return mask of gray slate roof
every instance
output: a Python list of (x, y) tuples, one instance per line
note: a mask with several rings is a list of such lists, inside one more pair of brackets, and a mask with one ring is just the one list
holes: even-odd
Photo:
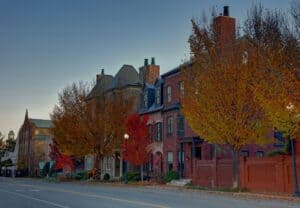
[(35, 119), (29, 119), (31, 123), (32, 123), (38, 128), (53, 128), (54, 125), (53, 124), (51, 120)]
[(87, 97), (87, 99), (88, 99), (92, 98), (101, 94), (108, 89), (109, 89), (110, 86), (113, 81), (113, 76), (111, 75), (106, 75), (102, 74), (104, 75), (100, 75), (100, 77), (95, 86), (92, 90)]
[(139, 77), (138, 73), (135, 68), (131, 65), (128, 65), (124, 64), (115, 76), (115, 77), (112, 83), (111, 84), (110, 88), (119, 88), (123, 87), (127, 85), (130, 85), (139, 83)]

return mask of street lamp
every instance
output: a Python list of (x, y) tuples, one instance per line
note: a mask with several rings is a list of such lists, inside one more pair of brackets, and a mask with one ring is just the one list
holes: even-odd
[[(293, 168), (294, 187), (294, 192), (293, 196), (298, 197), (300, 197), (300, 195), (298, 183), (297, 171), (296, 160), (295, 154), (294, 139), (289, 137), (289, 140), (291, 147), (292, 162)], [(288, 111), (292, 111), (295, 107), (292, 103), (289, 103), (288, 107), (287, 105), (286, 107)]]
[(125, 168), (125, 184), (129, 183), (128, 182), (128, 171), (127, 156), (128, 152), (127, 151), (127, 142), (129, 138), (129, 136), (126, 132), (124, 135), (125, 145), (125, 149), (126, 159), (124, 164), (125, 166), (124, 170)]
[(291, 139), (290, 137), (291, 150), (292, 158), (293, 166), (293, 170), (294, 186), (294, 194), (292, 194), (296, 197), (300, 197), (300, 195), (298, 183), (297, 173), (296, 160), (295, 154), (294, 143), (294, 139)]

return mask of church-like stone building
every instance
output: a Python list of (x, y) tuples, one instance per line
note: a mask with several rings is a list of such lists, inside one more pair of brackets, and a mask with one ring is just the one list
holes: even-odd
[(33, 119), (28, 117), (28, 111), (26, 110), (25, 118), (23, 123), (19, 131), (18, 136), (19, 141), (18, 160), (18, 170), (22, 172), (22, 175), (29, 176), (39, 176), (41, 171), (46, 163), (50, 162), (49, 153), (50, 149), (49, 145), (52, 141), (51, 128), (54, 126), (50, 120), (37, 119)]

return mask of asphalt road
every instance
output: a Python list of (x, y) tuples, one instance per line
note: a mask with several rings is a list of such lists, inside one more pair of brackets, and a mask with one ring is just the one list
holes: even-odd
[(18, 179), (0, 178), (0, 207), (3, 208), (254, 208), (299, 208), (300, 204), (295, 202), (255, 199), (246, 199), (229, 196), (200, 192), (194, 192), (174, 190), (169, 190), (147, 187), (143, 188), (102, 185), (90, 185), (67, 182), (63, 183), (52, 183), (41, 180), (33, 179)]

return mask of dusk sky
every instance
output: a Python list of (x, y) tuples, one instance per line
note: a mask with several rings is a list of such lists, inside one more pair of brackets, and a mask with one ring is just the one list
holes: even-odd
[[(195, 17), (201, 17), (204, 10), (209, 14), (209, 9), (215, 6), (218, 13), (222, 12), (223, 5), (230, 5), (230, 15), (237, 18), (238, 23), (245, 19), (248, 10), (255, 1), (227, 0), (111, 0), (79, 0), (0, 0), (0, 122), (0, 131), (6, 135), (11, 128), (16, 134), (23, 121), (26, 107), (31, 118), (49, 119), (49, 115), (57, 101), (57, 93), (65, 86), (75, 81), (92, 81), (101, 68), (105, 68), (105, 73), (114, 75), (124, 63), (132, 65), (137, 69), (143, 64), (144, 58), (156, 57), (156, 64), (161, 66), (161, 73), (170, 70), (180, 64), (189, 57), (189, 46), (187, 41), (191, 31), (190, 18)], [(286, 10), (290, 7), (290, 0), (266, 0), (262, 2), (265, 7)]]

